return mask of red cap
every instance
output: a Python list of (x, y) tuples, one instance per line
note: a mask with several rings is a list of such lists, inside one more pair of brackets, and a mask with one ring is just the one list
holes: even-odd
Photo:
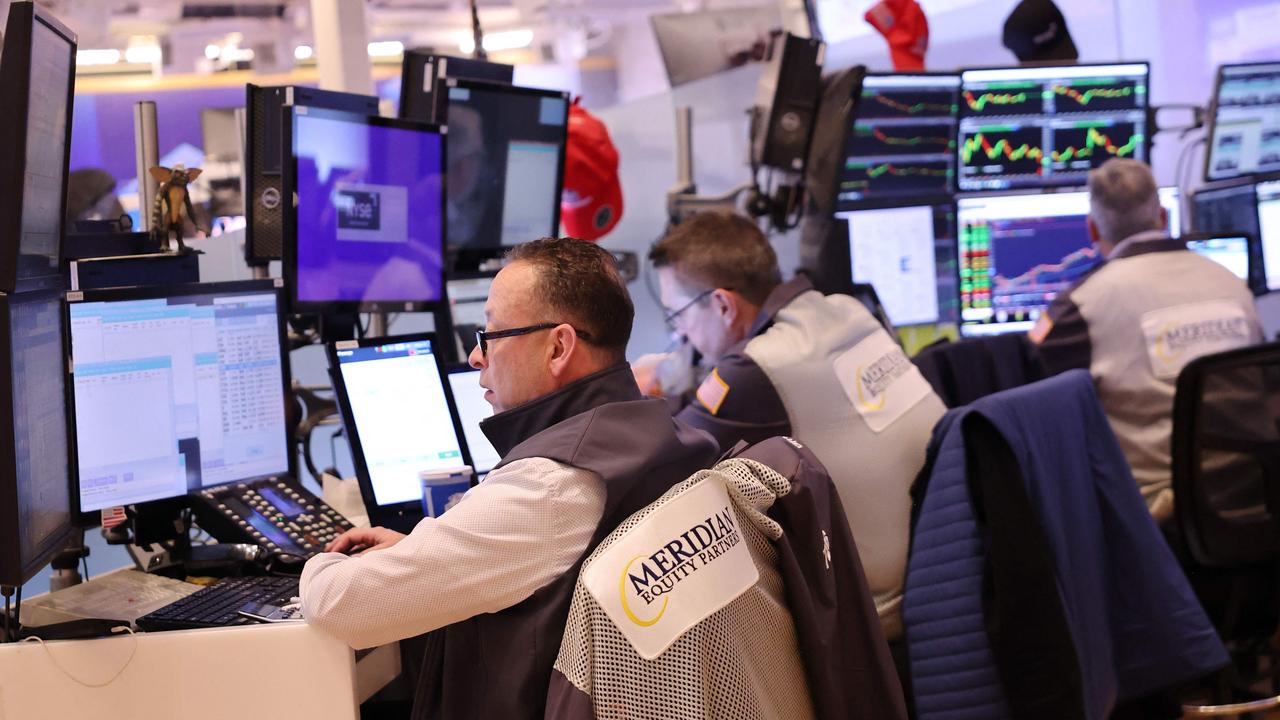
[(619, 157), (604, 124), (581, 107), (576, 98), (569, 110), (564, 183), (561, 201), (561, 220), (568, 235), (583, 240), (594, 241), (611, 231), (623, 214), (623, 201), (618, 172)]
[(923, 11), (915, 0), (883, 0), (866, 11), (865, 19), (883, 35), (889, 44), (892, 61), (895, 71), (924, 71), (924, 56), (928, 46), (928, 23)]

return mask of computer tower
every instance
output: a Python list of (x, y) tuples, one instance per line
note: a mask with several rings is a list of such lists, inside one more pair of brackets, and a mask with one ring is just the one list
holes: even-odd
[(378, 98), (300, 86), (260, 86), (246, 84), (246, 127), (248, 132), (245, 157), (246, 191), (244, 200), (247, 229), (245, 243), (246, 262), (252, 266), (262, 266), (273, 260), (281, 259), (283, 253), (282, 210), (283, 175), (282, 166), (289, 149), (283, 146), (283, 109), (285, 105), (300, 105), (373, 115), (378, 115)]
[(443, 78), (452, 78), (474, 80), (512, 85), (514, 66), (480, 60), (440, 55), (421, 51), (412, 50), (404, 53), (399, 111), (399, 118), (431, 123), (443, 123), (443, 106), (435, 90), (436, 83)]
[(821, 41), (787, 34), (776, 37), (771, 47), (770, 58), (759, 83), (757, 101), (753, 113), (751, 155), (754, 164), (798, 172), (804, 169), (821, 91), (820, 78), (825, 46)]

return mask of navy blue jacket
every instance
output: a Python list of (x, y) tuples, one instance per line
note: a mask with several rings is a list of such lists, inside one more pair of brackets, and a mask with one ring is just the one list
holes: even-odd
[(919, 501), (907, 571), (904, 616), (917, 711), (920, 718), (1070, 717), (1103, 720), (1120, 701), (1144, 696), (1215, 671), (1227, 663), (1227, 654), (1149, 513), (1097, 399), (1089, 374), (1078, 369), (1035, 384), (995, 394), (949, 413), (938, 426), (916, 492)]

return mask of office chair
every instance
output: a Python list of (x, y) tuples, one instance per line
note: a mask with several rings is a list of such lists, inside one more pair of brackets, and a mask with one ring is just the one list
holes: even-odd
[[(1201, 357), (1188, 364), (1179, 375), (1176, 386), (1171, 441), (1175, 526), (1168, 529), (1170, 540), (1208, 614), (1234, 658), (1234, 675), (1221, 678), (1217, 692), (1219, 701), (1230, 701), (1231, 686), (1241, 689), (1269, 679), (1272, 693), (1276, 692), (1279, 655), (1272, 643), (1280, 613), (1280, 595), (1277, 591), (1277, 570), (1280, 566), (1280, 343), (1272, 343)], [(1261, 707), (1184, 707), (1185, 717), (1209, 717), (1256, 711)], [(1270, 657), (1267, 672), (1246, 671), (1263, 657)], [(1280, 698), (1270, 699), (1268, 707), (1280, 707)]]

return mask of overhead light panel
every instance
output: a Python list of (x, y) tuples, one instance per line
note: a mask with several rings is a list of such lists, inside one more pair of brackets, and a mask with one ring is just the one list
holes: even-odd
[(380, 58), (401, 56), (404, 51), (404, 45), (401, 41), (378, 41), (368, 43), (367, 50), (369, 57)]
[(304, 44), (305, 45), (299, 45), (294, 48), (294, 56), (296, 61), (305, 61), (314, 57), (314, 51), (312, 47)]
[[(519, 29), (517, 30), (503, 31), (485, 34), (482, 41), (483, 47), (486, 52), (498, 52), (508, 50), (512, 50), (529, 47), (533, 43), (534, 33), (531, 29)], [(474, 38), (469, 34), (459, 36), (459, 50), (464, 53), (469, 54), (475, 51)]]
[(87, 66), (110, 65), (120, 62), (123, 53), (116, 49), (78, 49), (76, 55), (76, 66)]
[(163, 56), (161, 47), (158, 45), (136, 45), (127, 48), (124, 54), (125, 62), (132, 64), (157, 64), (161, 62)]

